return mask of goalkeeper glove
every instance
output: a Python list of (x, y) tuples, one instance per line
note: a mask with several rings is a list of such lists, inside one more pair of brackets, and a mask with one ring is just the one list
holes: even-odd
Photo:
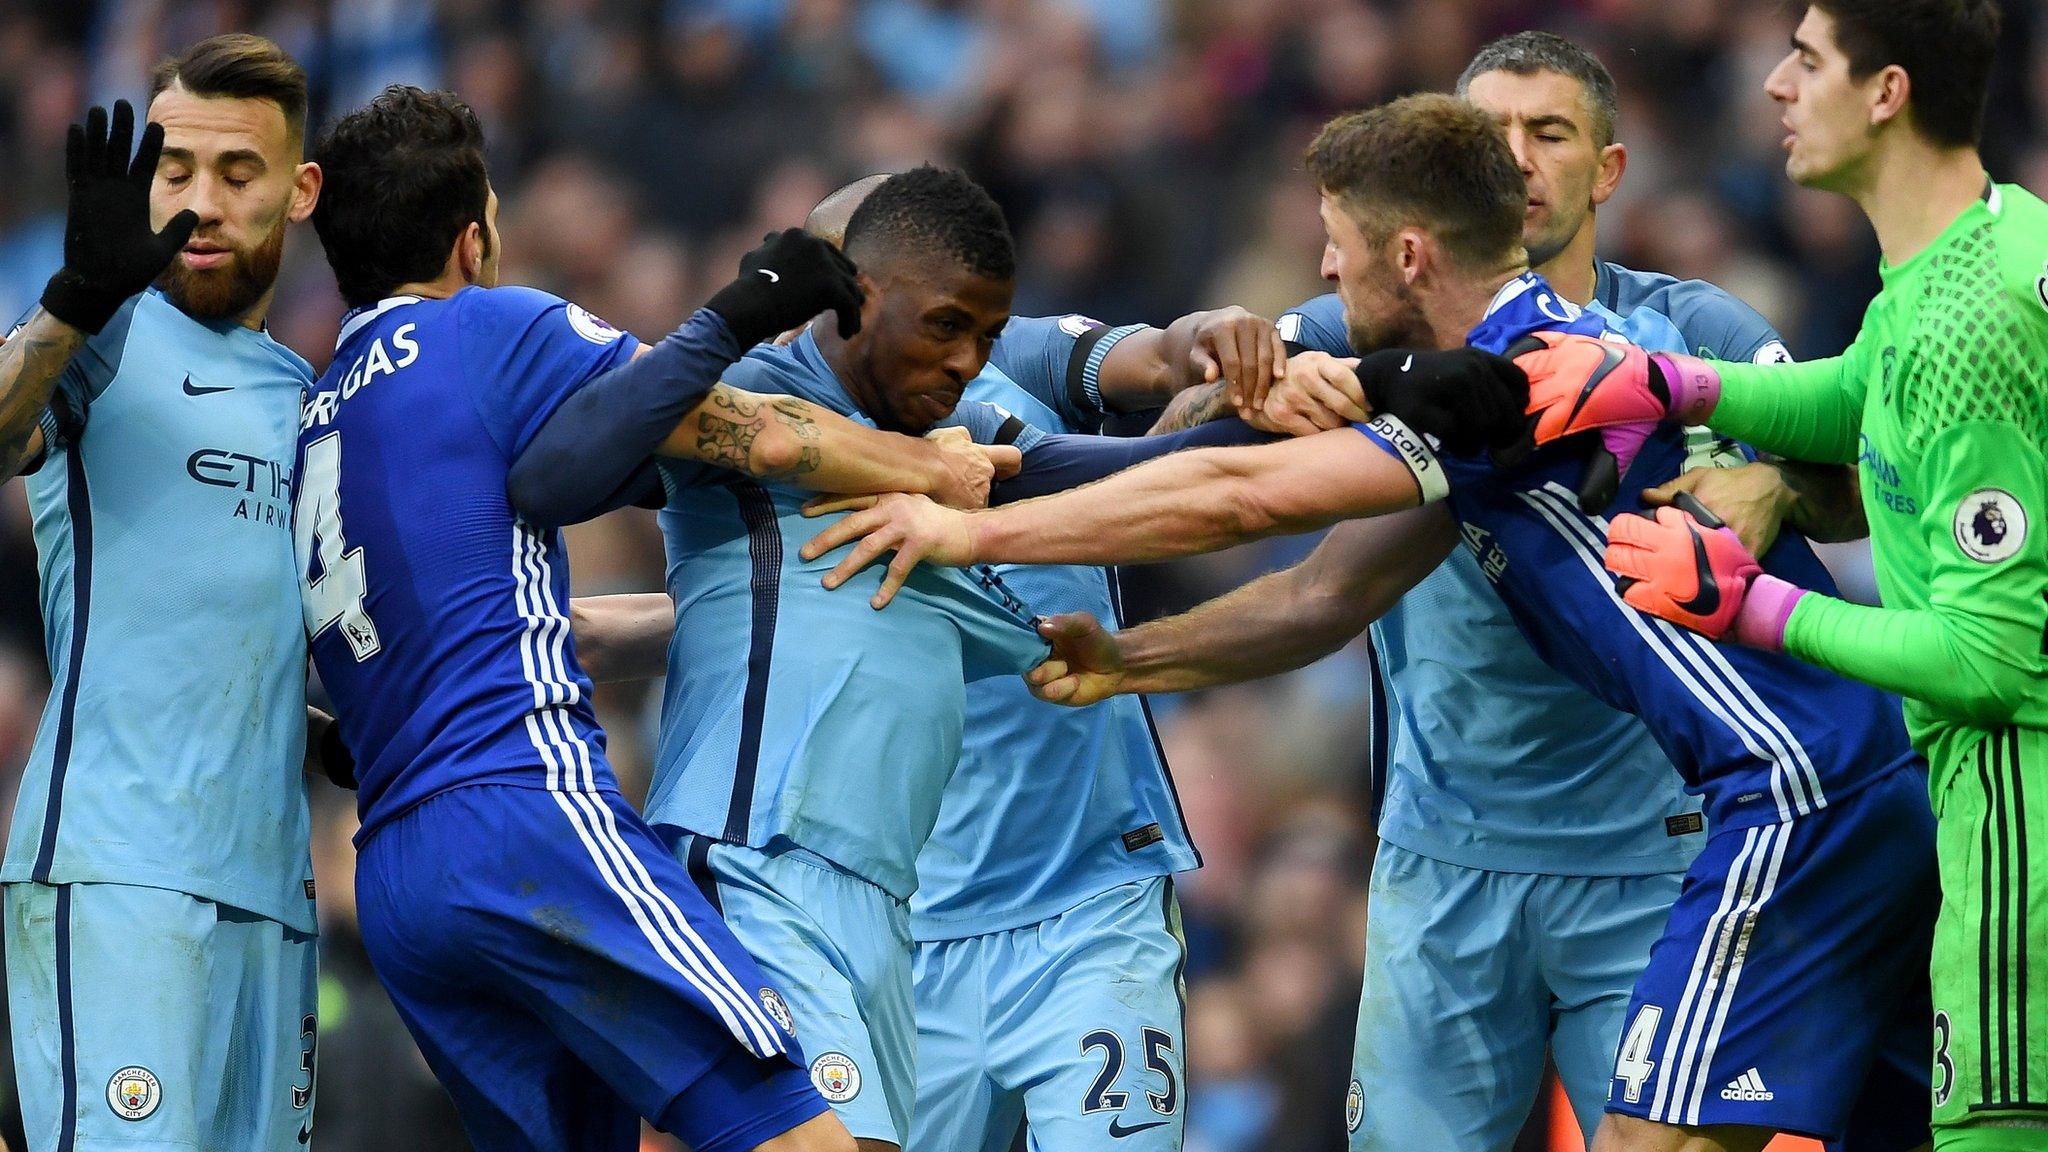
[(797, 227), (766, 235), (763, 243), (742, 258), (739, 276), (709, 299), (704, 306), (722, 317), (742, 348), (750, 347), (791, 328), (798, 327), (827, 309), (837, 312), (839, 335), (850, 338), (861, 326), (860, 310), (864, 297), (854, 264), (830, 243)]
[(1434, 437), (1447, 452), (1462, 455), (1506, 447), (1523, 437), (1530, 382), (1521, 368), (1509, 360), (1477, 348), (1466, 347), (1443, 351), (1384, 350), (1361, 358), (1355, 371), (1371, 414), (1395, 417), (1414, 431)]
[(1628, 513), (1611, 520), (1605, 562), (1625, 603), (1642, 611), (1719, 641), (1731, 634), (1737, 642), (1771, 651), (1782, 651), (1785, 629), (1793, 608), (1806, 591), (1765, 572), (1733, 531), (1688, 492), (1676, 495), (1673, 506), (1657, 508), (1654, 518)]
[(1663, 422), (1702, 423), (1719, 398), (1720, 377), (1709, 361), (1679, 354), (1647, 352), (1640, 347), (1569, 333), (1542, 331), (1524, 337), (1506, 350), (1531, 378), (1529, 413), (1533, 418), (1533, 441), (1538, 447), (1580, 433), (1598, 431), (1601, 451), (1593, 454), (1577, 495), (1582, 509), (1595, 513), (1611, 502), (1620, 480), (1658, 424)]
[(151, 231), (149, 194), (163, 146), (163, 126), (153, 122), (146, 124), (131, 162), (129, 154), (135, 115), (127, 101), (115, 101), (111, 119), (102, 107), (90, 108), (85, 126), (71, 125), (67, 138), (66, 169), (68, 197), (63, 266), (48, 282), (40, 300), (45, 311), (62, 322), (89, 334), (97, 334), (125, 301), (147, 288), (185, 245), (199, 219), (192, 210), (179, 211), (159, 233)]

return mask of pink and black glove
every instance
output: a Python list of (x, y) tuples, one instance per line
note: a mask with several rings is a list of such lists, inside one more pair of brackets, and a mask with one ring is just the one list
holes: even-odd
[(1625, 602), (1639, 610), (1719, 641), (1730, 636), (1741, 644), (1772, 651), (1782, 650), (1787, 622), (1804, 590), (1765, 572), (1736, 534), (1688, 493), (1678, 493), (1674, 506), (1655, 509), (1655, 519), (1637, 514), (1623, 514), (1611, 520), (1605, 561)]
[(1663, 422), (1703, 423), (1721, 395), (1719, 373), (1709, 361), (1679, 354), (1646, 352), (1638, 346), (1564, 332), (1542, 331), (1524, 337), (1506, 351), (1530, 378), (1528, 413), (1533, 417), (1533, 441), (1538, 447), (1584, 432), (1598, 432), (1608, 459), (1596, 459), (1579, 491), (1581, 508), (1599, 511), (1611, 500), (1616, 485), (1656, 427)]

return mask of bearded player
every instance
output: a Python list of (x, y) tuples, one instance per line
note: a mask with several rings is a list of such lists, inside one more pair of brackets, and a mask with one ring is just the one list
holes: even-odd
[(89, 1146), (284, 1150), (310, 1138), (315, 1036), (315, 923), (302, 766), (306, 758), (305, 657), (290, 526), (293, 435), (310, 367), (264, 331), (286, 230), (314, 210), (322, 174), (303, 158), (306, 76), (276, 44), (248, 35), (201, 41), (153, 71), (148, 120), (130, 161), (135, 116), (124, 102), (70, 130), (65, 264), (0, 352), (0, 474), (26, 473), (41, 565), (47, 653), (55, 681), (17, 801), (5, 864), (8, 990), (27, 1139), (36, 1151)]

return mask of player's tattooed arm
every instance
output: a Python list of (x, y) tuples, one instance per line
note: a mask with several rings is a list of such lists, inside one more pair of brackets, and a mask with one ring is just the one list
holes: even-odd
[(768, 411), (766, 399), (719, 384), (691, 413), (667, 447), (676, 447), (677, 437), (688, 436), (691, 450), (680, 454), (699, 461), (767, 479), (779, 476), (801, 467), (801, 453), (792, 436), (777, 436), (778, 425)]
[(44, 449), (39, 422), (65, 366), (86, 342), (86, 334), (37, 308), (13, 336), (0, 345), (0, 480), (11, 478)]
[(1357, 362), (1309, 350), (1282, 361), (1279, 380), (1261, 391), (1257, 409), (1242, 407), (1237, 400), (1238, 391), (1222, 381), (1191, 388), (1177, 395), (1149, 434), (1158, 435), (1235, 414), (1260, 431), (1297, 436), (1309, 435), (1368, 418), (1362, 385), (1355, 372)]
[(977, 445), (957, 428), (923, 439), (872, 429), (799, 398), (757, 395), (720, 383), (685, 417), (661, 448), (662, 454), (729, 468), (757, 478), (787, 481), (815, 491), (851, 495), (903, 492), (923, 494), (949, 506), (979, 508), (986, 504), (989, 486), (997, 476), (1014, 474), (1022, 462), (1015, 447)]
[(1234, 413), (1224, 382), (1218, 381), (1189, 388), (1177, 394), (1166, 406), (1148, 434), (1159, 435), (1185, 430)]

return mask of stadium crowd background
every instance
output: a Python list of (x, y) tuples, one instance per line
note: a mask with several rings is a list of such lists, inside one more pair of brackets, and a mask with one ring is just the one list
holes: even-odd
[[(1793, 20), (1774, 0), (232, 0), (0, 1), (0, 321), (24, 312), (61, 259), (63, 133), (88, 103), (141, 98), (146, 68), (164, 53), (221, 30), (258, 30), (289, 48), (312, 72), (316, 122), (396, 81), (455, 89), (484, 117), (505, 245), (504, 279), (561, 293), (643, 337), (659, 337), (728, 278), (741, 253), (851, 177), (933, 159), (966, 167), (1004, 204), (1020, 245), (1017, 314), (1085, 312), (1110, 322), (1165, 322), (1188, 309), (1236, 302), (1270, 317), (1317, 292), (1321, 230), (1297, 156), (1330, 114), (1450, 82), (1486, 38), (1527, 27), (1551, 27), (1593, 46), (1618, 76), (1630, 168), (1619, 197), (1599, 218), (1606, 257), (1716, 282), (1763, 310), (1803, 358), (1840, 350), (1876, 286), (1874, 242), (1846, 200), (1796, 190), (1782, 177), (1777, 117), (1759, 87)], [(1189, 930), (1189, 1152), (1338, 1150), (1358, 983), (1371, 829), (1364, 654), (1356, 645), (1309, 670), (1267, 683), (1157, 703), (1162, 734), (1206, 867), (1180, 884)], [(317, 1146), (330, 1152), (464, 1147), (452, 1113), (377, 986), (353, 931), (350, 797), (316, 781), (314, 848), (324, 929)], [(19, 481), (0, 489), (0, 818), (6, 814), (47, 693), (33, 545)], [(2036, 0), (2008, 0), (2005, 56), (1992, 98), (1985, 153), (1994, 175), (2048, 192), (2048, 16)], [(660, 588), (661, 546), (649, 514), (628, 511), (571, 533), (579, 594)], [(271, 331), (321, 368), (329, 357), (342, 308), (309, 228), (289, 244)], [(1193, 602), (1303, 554), (1296, 540), (1143, 572), (1137, 581), (1145, 612)], [(631, 792), (644, 790), (660, 695), (652, 685), (600, 693), (614, 761)], [(12, 1114), (11, 1074), (0, 1085), (0, 1113)], [(1525, 1142), (1543, 1145), (1540, 1115)]]

